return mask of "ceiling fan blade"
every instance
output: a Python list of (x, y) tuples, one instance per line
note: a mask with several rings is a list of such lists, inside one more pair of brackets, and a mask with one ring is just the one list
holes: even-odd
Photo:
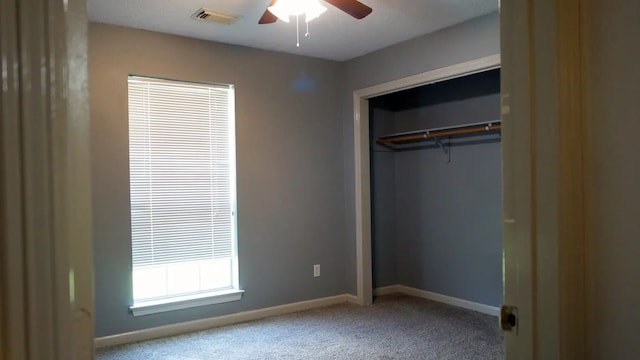
[[(267, 8), (264, 13), (260, 19), (258, 23), (261, 24), (267, 24), (274, 23), (276, 22), (278, 18), (273, 14)], [(271, 6), (275, 4), (276, 0), (272, 0), (270, 4), (267, 6)]]
[(367, 16), (372, 12), (372, 8), (356, 0), (324, 0), (328, 3), (336, 7), (357, 19), (361, 19)]

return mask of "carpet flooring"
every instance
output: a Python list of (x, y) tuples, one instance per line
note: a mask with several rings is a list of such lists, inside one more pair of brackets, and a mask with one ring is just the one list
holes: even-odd
[(353, 304), (342, 304), (198, 332), (185, 335), (108, 348), (98, 349), (97, 360), (147, 360), (274, 359), (454, 359), (504, 359), (503, 337), (495, 317), (423, 299), (402, 295), (388, 295), (377, 298), (372, 306), (361, 307)]

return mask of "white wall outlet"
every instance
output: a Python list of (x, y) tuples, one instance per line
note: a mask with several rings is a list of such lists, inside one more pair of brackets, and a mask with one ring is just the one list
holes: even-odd
[(320, 275), (320, 266), (321, 265), (317, 264), (313, 266), (314, 273), (314, 277), (319, 277)]

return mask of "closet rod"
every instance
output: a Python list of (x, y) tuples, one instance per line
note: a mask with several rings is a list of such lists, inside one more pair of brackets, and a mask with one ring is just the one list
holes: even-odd
[(393, 135), (382, 137), (377, 140), (377, 143), (381, 145), (402, 143), (422, 140), (433, 139), (443, 137), (476, 133), (500, 130), (501, 126), (500, 121), (496, 121), (477, 126), (470, 126), (446, 128), (442, 128), (429, 130), (423, 130), (417, 133), (398, 135)]

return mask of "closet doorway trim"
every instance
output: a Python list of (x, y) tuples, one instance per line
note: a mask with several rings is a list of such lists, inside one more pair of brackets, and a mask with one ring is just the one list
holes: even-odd
[(369, 139), (369, 106), (368, 102), (370, 98), (437, 82), (495, 69), (500, 67), (500, 53), (474, 60), (449, 66), (391, 81), (357, 90), (353, 92), (354, 146), (355, 190), (355, 213), (357, 276), (357, 293), (358, 303), (362, 305), (368, 305), (372, 303), (373, 297), (371, 249), (371, 213)]

